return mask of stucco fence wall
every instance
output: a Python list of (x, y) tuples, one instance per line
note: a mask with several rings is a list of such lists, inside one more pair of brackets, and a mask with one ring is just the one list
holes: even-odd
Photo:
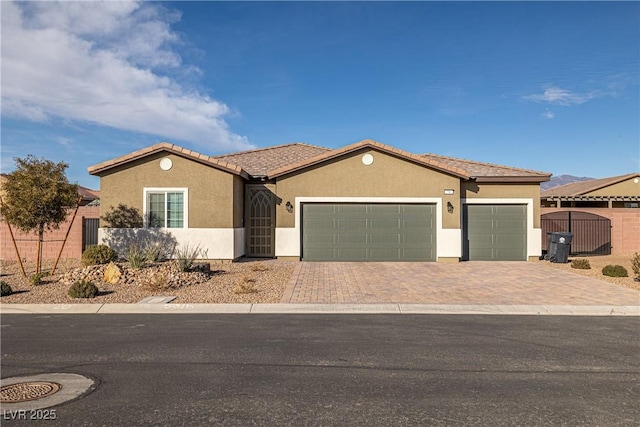
[(541, 210), (541, 216), (548, 213), (572, 211), (592, 213), (607, 218), (611, 220), (611, 236), (612, 254), (623, 254), (627, 253), (640, 252), (640, 209), (632, 208), (614, 208), (610, 209), (602, 208), (543, 208)]
[[(64, 250), (61, 256), (62, 259), (69, 258), (74, 258), (79, 259), (82, 254), (82, 245), (83, 237), (82, 232), (83, 218), (100, 218), (100, 206), (81, 206), (78, 211), (69, 234)], [(56, 258), (74, 212), (70, 212), (65, 222), (60, 224), (60, 229), (47, 232), (45, 230), (42, 254), (44, 260)], [(29, 261), (35, 261), (36, 257), (37, 243), (37, 234), (33, 233), (29, 234), (23, 233), (12, 227), (12, 229), (21, 257)], [(16, 260), (15, 250), (12, 243), (8, 227), (3, 221), (0, 225), (0, 259), (8, 261)]]

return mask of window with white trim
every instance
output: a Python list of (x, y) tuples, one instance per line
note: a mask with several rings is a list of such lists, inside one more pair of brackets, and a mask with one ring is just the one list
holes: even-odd
[(188, 194), (187, 189), (169, 188), (145, 188), (144, 211), (147, 226), (153, 228), (188, 228), (187, 219)]

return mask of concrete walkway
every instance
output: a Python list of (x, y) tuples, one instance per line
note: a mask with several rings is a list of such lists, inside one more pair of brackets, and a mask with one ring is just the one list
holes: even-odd
[(332, 262), (300, 262), (293, 272), (292, 278), (281, 302), (286, 303), (347, 304), (396, 303), (468, 305), (496, 305), (500, 306), (521, 305), (562, 306), (640, 306), (640, 292), (607, 282), (553, 268), (542, 263), (526, 262), (467, 262), (451, 264), (443, 263), (406, 263), (388, 262), (366, 263)]

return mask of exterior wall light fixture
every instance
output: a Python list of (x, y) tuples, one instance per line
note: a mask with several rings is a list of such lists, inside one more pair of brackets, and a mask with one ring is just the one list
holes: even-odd
[(454, 207), (450, 201), (448, 202), (447, 203), (447, 210), (449, 213), (453, 213), (454, 209)]
[(291, 213), (293, 210), (293, 206), (290, 201), (287, 201), (286, 205), (285, 205), (287, 212)]

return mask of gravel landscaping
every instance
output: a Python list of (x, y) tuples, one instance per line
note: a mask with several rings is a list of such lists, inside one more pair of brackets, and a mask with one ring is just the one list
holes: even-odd
[[(210, 272), (196, 270), (185, 273), (179, 272), (174, 262), (158, 263), (135, 270), (130, 268), (127, 263), (117, 263), (123, 274), (118, 283), (110, 284), (103, 280), (105, 266), (80, 267), (80, 260), (65, 260), (59, 264), (55, 275), (44, 277), (41, 285), (34, 286), (22, 276), (18, 263), (2, 261), (1, 280), (9, 284), (14, 294), (2, 297), (2, 303), (136, 303), (149, 296), (176, 296), (172, 303), (279, 303), (290, 279), (295, 263), (276, 260), (244, 259), (240, 262), (228, 263), (210, 263)], [(88, 299), (68, 297), (67, 293), (71, 283), (82, 278), (91, 279), (101, 292), (97, 297)], [(34, 270), (33, 263), (26, 263), (25, 268), (29, 276)], [(50, 269), (53, 263), (47, 263), (44, 270)]]
[[(553, 263), (546, 261), (538, 261), (554, 268), (562, 269), (570, 272), (587, 276), (612, 283), (624, 286), (630, 288), (640, 290), (640, 282), (634, 280), (634, 274), (632, 268), (631, 261), (634, 254), (631, 253), (627, 254), (621, 254), (601, 256), (591, 256), (569, 257), (569, 262), (565, 264)], [(602, 268), (608, 265), (622, 265), (628, 271), (629, 277), (611, 277), (602, 275)], [(578, 269), (570, 267), (572, 259), (585, 259), (589, 261), (591, 269)]]
[[(80, 260), (67, 259), (60, 262), (55, 275), (44, 277), (41, 285), (33, 286), (21, 273), (17, 262), (1, 261), (0, 279), (10, 285), (14, 294), (2, 297), (1, 303), (136, 303), (149, 296), (172, 296), (177, 298), (172, 303), (276, 303), (280, 302), (297, 262), (268, 259), (243, 259), (239, 262), (229, 263), (210, 263), (210, 272), (198, 269), (185, 273), (179, 271), (174, 261), (154, 264), (138, 269), (132, 269), (125, 263), (116, 263), (122, 274), (117, 283), (111, 284), (104, 281), (105, 266), (80, 267)], [(592, 269), (585, 270), (572, 268), (571, 263), (561, 264), (539, 261), (549, 268), (556, 268), (602, 280), (630, 288), (640, 290), (640, 282), (634, 280), (631, 265), (632, 254), (584, 257), (571, 257), (571, 259), (588, 259)], [(100, 294), (93, 299), (72, 298), (67, 295), (71, 283), (84, 278), (90, 280), (98, 287)], [(604, 265), (617, 264), (626, 267), (630, 277), (605, 277), (601, 271)], [(33, 263), (26, 263), (25, 267), (28, 275), (34, 271)], [(44, 271), (50, 270), (52, 266), (51, 262), (45, 264)]]

